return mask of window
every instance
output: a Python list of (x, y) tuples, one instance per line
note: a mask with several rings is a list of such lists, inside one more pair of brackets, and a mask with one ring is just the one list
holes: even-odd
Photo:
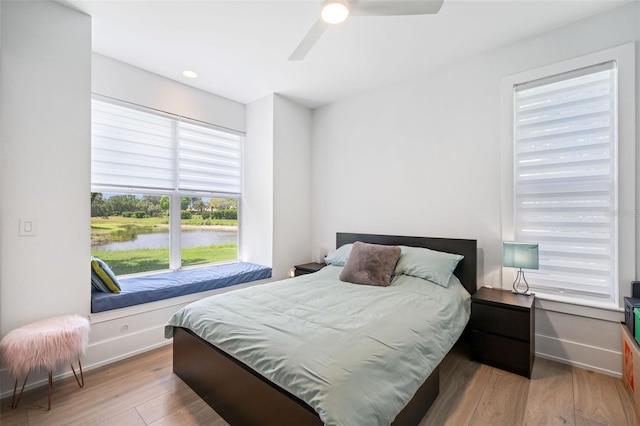
[(537, 292), (568, 295), (577, 298), (615, 302), (617, 293), (617, 215), (617, 132), (617, 67), (614, 61), (604, 63), (514, 86), (514, 235), (516, 241), (539, 243), (540, 269), (526, 272), (532, 290)]
[(92, 254), (106, 261), (118, 275), (238, 260), (238, 201), (241, 195), (242, 135), (208, 125), (114, 101), (94, 97), (92, 104), (92, 181), (91, 205)]
[(104, 260), (113, 270), (116, 275), (120, 275), (158, 270), (169, 269), (170, 247), (168, 205), (169, 196), (150, 195), (139, 193), (127, 194), (102, 192), (91, 192), (91, 221), (92, 255)]

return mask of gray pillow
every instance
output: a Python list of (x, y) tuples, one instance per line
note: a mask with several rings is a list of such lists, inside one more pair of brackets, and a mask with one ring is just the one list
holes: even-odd
[(388, 246), (355, 242), (348, 259), (339, 277), (341, 281), (352, 282), (350, 283), (380, 286), (389, 286), (391, 282), (391, 278), (396, 264), (401, 254), (401, 248), (394, 246)]
[(395, 275), (408, 275), (424, 279), (447, 288), (450, 278), (459, 262), (463, 259), (462, 255), (436, 251), (424, 248), (400, 246), (402, 254), (396, 266)]
[(347, 244), (340, 247), (336, 250), (325, 257), (325, 263), (336, 266), (344, 266), (348, 259), (350, 253), (352, 249), (353, 244)]

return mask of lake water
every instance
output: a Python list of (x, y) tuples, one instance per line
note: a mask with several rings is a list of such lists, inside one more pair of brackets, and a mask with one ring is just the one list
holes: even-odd
[[(199, 230), (182, 230), (181, 237), (181, 244), (183, 248), (197, 247), (213, 245), (228, 244), (237, 244), (237, 231)], [(136, 240), (121, 242), (113, 242), (102, 245), (93, 246), (92, 250), (102, 250), (111, 251), (130, 250), (146, 248), (155, 249), (169, 247), (169, 233), (167, 229), (167, 232), (157, 232), (145, 234), (138, 234)]]

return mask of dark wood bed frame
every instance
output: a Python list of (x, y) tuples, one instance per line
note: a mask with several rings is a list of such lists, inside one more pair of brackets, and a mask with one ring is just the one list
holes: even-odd
[[(248, 426), (252, 425), (269, 426), (295, 425), (300, 426), (323, 425), (316, 412), (305, 402), (266, 379), (244, 364), (194, 334), (189, 330), (176, 327), (173, 340), (173, 371), (221, 416), (231, 425)], [(454, 272), (466, 289), (472, 294), (476, 291), (477, 251), (477, 240), (394, 236), (345, 233), (337, 233), (336, 248), (357, 241), (379, 244), (424, 247), (439, 251), (460, 254), (465, 256)], [(394, 420), (393, 425), (417, 425), (424, 416), (439, 393), (439, 367), (436, 368), (407, 405)]]

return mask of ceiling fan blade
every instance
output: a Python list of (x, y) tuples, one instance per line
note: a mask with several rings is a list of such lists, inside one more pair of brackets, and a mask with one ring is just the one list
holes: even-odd
[(320, 18), (319, 17), (314, 24), (301, 41), (288, 59), (290, 61), (298, 61), (304, 59), (326, 29), (329, 25)]
[(350, 16), (384, 16), (407, 15), (417, 15), (434, 14), (438, 12), (442, 6), (443, 0), (399, 0), (395, 1), (391, 0), (361, 0), (352, 5)]

